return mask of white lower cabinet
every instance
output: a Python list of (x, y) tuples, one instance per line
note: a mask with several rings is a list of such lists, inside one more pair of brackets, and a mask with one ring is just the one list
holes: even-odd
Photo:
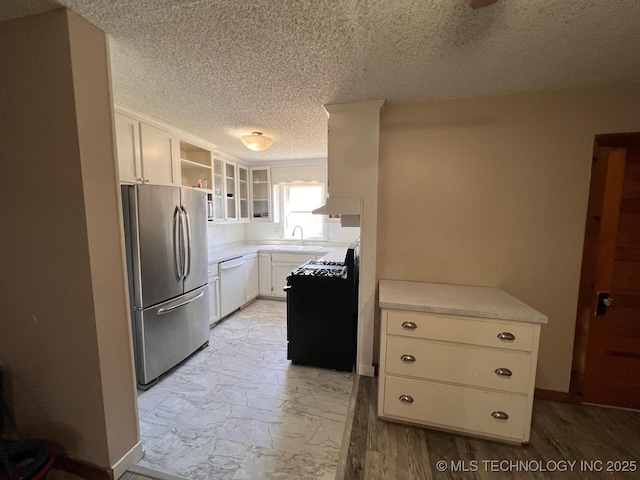
[(274, 262), (272, 264), (272, 286), (273, 290), (271, 295), (278, 297), (286, 297), (286, 293), (283, 288), (286, 286), (286, 278), (291, 272), (301, 264), (292, 262)]
[(249, 302), (257, 297), (259, 293), (259, 263), (258, 256), (256, 253), (244, 256), (245, 264), (245, 302)]
[(271, 264), (271, 253), (259, 253), (259, 294), (263, 296), (272, 296), (272, 287)]
[(310, 260), (314, 260), (318, 258), (318, 255), (310, 254), (286, 253), (280, 254), (271, 254), (272, 276), (272, 290), (271, 295), (277, 297), (287, 297), (284, 288), (286, 285), (286, 278), (295, 268)]
[(220, 304), (220, 280), (218, 268), (219, 268), (217, 263), (209, 265), (209, 284), (210, 306), (210, 327), (221, 319)]
[[(381, 319), (379, 400), (378, 415), (384, 419), (428, 426), (435, 428), (515, 443), (529, 442), (536, 368), (541, 323), (546, 323), (546, 317), (503, 292), (489, 287), (465, 287), (380, 280)], [(464, 303), (467, 298), (472, 298), (471, 307)], [(464, 315), (440, 313), (462, 311)], [(495, 311), (498, 319), (486, 315)], [(506, 320), (513, 311), (513, 320)], [(479, 316), (473, 316), (476, 308)]]

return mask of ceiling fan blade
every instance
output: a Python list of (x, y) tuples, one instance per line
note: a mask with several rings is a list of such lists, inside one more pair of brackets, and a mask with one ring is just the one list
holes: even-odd
[(486, 7), (491, 5), (497, 2), (499, 0), (471, 0), (470, 3), (470, 7), (474, 9), (477, 9)]

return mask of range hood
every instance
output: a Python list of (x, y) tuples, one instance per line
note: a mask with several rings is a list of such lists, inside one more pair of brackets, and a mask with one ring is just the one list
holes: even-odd
[(346, 227), (360, 227), (361, 204), (362, 200), (361, 197), (328, 197), (324, 206), (318, 208), (312, 211), (313, 214), (334, 215), (340, 215), (341, 226)]
[(360, 215), (361, 211), (361, 197), (327, 197), (325, 205), (312, 211), (313, 214), (336, 215)]

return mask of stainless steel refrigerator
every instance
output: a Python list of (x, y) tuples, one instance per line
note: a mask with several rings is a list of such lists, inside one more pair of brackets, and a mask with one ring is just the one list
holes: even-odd
[(208, 255), (207, 232), (206, 194), (195, 189), (167, 186), (141, 185), (122, 185), (123, 211), (135, 360), (138, 388), (145, 389), (154, 384), (158, 377), (208, 343), (209, 334)]

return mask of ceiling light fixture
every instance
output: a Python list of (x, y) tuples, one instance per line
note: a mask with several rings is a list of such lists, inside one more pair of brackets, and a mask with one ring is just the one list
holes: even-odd
[(252, 135), (245, 135), (241, 137), (243, 144), (248, 148), (254, 151), (263, 151), (269, 148), (273, 144), (273, 139), (269, 137), (265, 136), (260, 132), (252, 132)]
[(470, 4), (471, 8), (476, 9), (487, 7), (497, 2), (499, 0), (471, 0)]

